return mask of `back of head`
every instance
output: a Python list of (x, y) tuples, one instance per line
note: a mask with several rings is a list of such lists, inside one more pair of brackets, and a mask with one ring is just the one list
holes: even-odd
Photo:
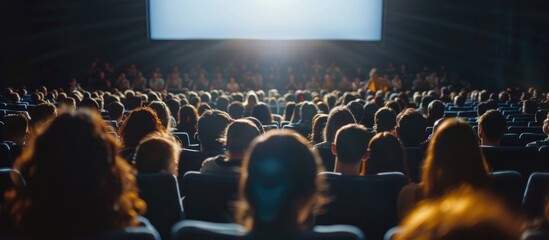
[(402, 112), (398, 117), (397, 134), (400, 140), (405, 147), (418, 147), (425, 139), (425, 131), (427, 127), (427, 122), (423, 115), (414, 109), (410, 108)]
[(93, 110), (99, 112), (100, 107), (98, 102), (94, 99), (90, 98), (85, 98), (87, 99), (84, 99), (79, 103), (78, 108), (85, 108)]
[(291, 131), (271, 131), (255, 139), (244, 157), (242, 168), (242, 176), (240, 182), (241, 207), (237, 217), (243, 225), (247, 226), (252, 232), (293, 232), (306, 228), (306, 221), (310, 215), (313, 205), (322, 205), (322, 201), (319, 202), (320, 193), (324, 190), (324, 179), (317, 174), (322, 171), (321, 161), (316, 152), (312, 151), (305, 138)]
[(400, 104), (396, 101), (392, 100), (393, 101), (388, 101), (385, 105), (385, 107), (387, 107), (391, 109), (397, 114), (401, 112)]
[(241, 154), (246, 150), (253, 140), (255, 138), (261, 134), (257, 126), (248, 120), (243, 119), (241, 120), (236, 120), (230, 124), (228, 126), (226, 130), (225, 138), (227, 149), (230, 153), (234, 153)]
[(369, 103), (364, 106), (362, 118), (361, 123), (362, 124), (368, 128), (372, 129), (374, 127), (375, 123), (375, 114), (379, 108), (376, 104), (372, 103)]
[(219, 110), (208, 110), (198, 119), (198, 127), (197, 131), (199, 140), (204, 151), (217, 151), (222, 149), (222, 144), (221, 137), (225, 129), (231, 121), (230, 116), (226, 113)]
[(44, 132), (32, 139), (21, 157), (13, 166), (23, 174), (27, 182), (27, 188), (16, 189), (15, 194), (9, 197), (6, 205), (17, 228), (24, 234), (40, 236), (40, 238), (59, 238), (63, 236), (80, 236), (107, 230), (119, 229), (136, 224), (136, 216), (143, 213), (145, 206), (143, 201), (138, 198), (137, 190), (131, 168), (119, 154), (119, 148), (112, 136), (107, 133), (107, 127), (98, 114), (87, 111), (66, 112), (54, 120)]
[(301, 122), (305, 122), (311, 124), (312, 124), (312, 120), (315, 115), (318, 114), (318, 109), (316, 105), (311, 102), (304, 102), (300, 110), (301, 120)]
[(485, 187), (489, 181), (488, 177), (488, 168), (483, 155), (479, 146), (478, 139), (470, 125), (463, 121), (454, 118), (445, 120), (436, 130), (428, 148), (423, 168), (423, 190), (426, 197), (438, 197), (455, 188), (463, 184), (469, 184), (475, 187)]
[(340, 107), (335, 107), (330, 111), (324, 132), (324, 141), (330, 143), (334, 142), (337, 131), (342, 127), (348, 124), (352, 124), (356, 122), (351, 112), (345, 107), (339, 106)]
[(499, 142), (507, 130), (507, 125), (505, 117), (498, 111), (492, 109), (483, 114), (479, 119), (478, 125), (480, 138), (484, 140), (488, 140), (492, 142)]
[(167, 106), (164, 102), (160, 101), (154, 101), (149, 104), (149, 107), (153, 110), (154, 110), (161, 122), (165, 129), (169, 130), (172, 127), (171, 122), (171, 114)]
[(235, 119), (239, 119), (243, 117), (244, 109), (244, 107), (242, 103), (240, 102), (234, 102), (230, 104), (228, 108), (228, 112), (231, 118)]
[(270, 109), (268, 105), (264, 103), (258, 103), (260, 104), (255, 105), (253, 109), (252, 108), (252, 113), (251, 115), (256, 118), (264, 125), (268, 125), (272, 124), (273, 120), (272, 115)]
[(443, 117), (444, 116), (445, 108), (444, 104), (442, 101), (438, 100), (433, 100), (428, 106), (428, 119), (432, 122), (433, 122)]
[(523, 100), (522, 112), (526, 114), (534, 114), (536, 113), (538, 109), (537, 104), (535, 101), (529, 100), (525, 100), (524, 102)]
[(284, 121), (291, 121), (291, 119), (294, 109), (296, 105), (294, 102), (288, 102), (286, 105), (284, 112)]
[(477, 108), (477, 114), (479, 117), (481, 116), (489, 110), (492, 109), (497, 109), (497, 104), (493, 104), (495, 103), (492, 101), (486, 101), (488, 102), (483, 102), (478, 105)]
[(57, 116), (57, 111), (56, 106), (50, 103), (43, 103), (34, 107), (30, 110), (29, 114), (31, 118), (31, 125), (34, 127), (40, 127), (41, 124), (49, 122), (51, 120)]
[(178, 116), (178, 113), (181, 106), (180, 102), (176, 99), (173, 98), (166, 101), (166, 105), (167, 105), (170, 112), (171, 116)]
[(196, 125), (198, 121), (198, 114), (196, 108), (193, 106), (188, 104), (181, 107), (178, 114), (179, 126), (179, 128), (187, 129), (191, 129), (194, 130), (190, 132), (195, 132), (196, 130)]
[(147, 107), (141, 107), (131, 111), (125, 119), (119, 129), (119, 135), (123, 144), (125, 148), (135, 149), (141, 140), (147, 135), (155, 131), (164, 132), (166, 131), (161, 122), (158, 118), (155, 112), (151, 109)]
[(4, 123), (3, 128), (3, 140), (11, 141), (17, 144), (23, 144), (25, 138), (28, 131), (28, 120), (24, 115), (20, 114), (11, 114), (3, 117), (0, 121)]
[(438, 199), (428, 200), (421, 203), (400, 223), (400, 230), (393, 239), (398, 240), (418, 239), (433, 240), (459, 240), (464, 239), (479, 240), (490, 239), (513, 240), (520, 239), (524, 223), (521, 218), (510, 212), (500, 200), (492, 196), (467, 186), (463, 186), (458, 189)]
[(361, 161), (365, 156), (367, 152), (368, 148), (368, 144), (374, 135), (363, 126), (358, 124), (349, 124), (344, 126), (337, 131), (334, 143), (336, 145), (336, 149), (337, 161), (346, 164), (355, 164)]
[(432, 96), (428, 95), (424, 96), (423, 95), (423, 99), (422, 97), (420, 107), (424, 109), (427, 109), (429, 105), (434, 99)]
[(110, 103), (107, 108), (108, 113), (111, 120), (120, 120), (122, 117), (125, 109), (123, 104), (117, 101)]
[(327, 123), (328, 115), (326, 114), (319, 114), (314, 118), (313, 122), (311, 134), (310, 139), (313, 144), (321, 143), (323, 140), (323, 133)]
[(136, 150), (134, 160), (136, 168), (140, 174), (153, 173), (169, 173), (177, 176), (177, 169), (181, 148), (178, 142), (170, 135), (155, 132), (144, 137), (140, 142)]
[(465, 104), (466, 99), (465, 97), (461, 95), (458, 95), (454, 97), (454, 106), (459, 107), (463, 107)]
[(374, 130), (379, 133), (379, 132), (388, 131), (393, 131), (396, 125), (396, 116), (395, 112), (391, 109), (387, 107), (382, 107), (376, 112), (375, 117), (375, 121)]
[(383, 132), (375, 135), (371, 140), (368, 147), (370, 152), (370, 156), (365, 165), (365, 169), (364, 174), (376, 174), (386, 172), (400, 172), (407, 176), (408, 176), (408, 172), (404, 155), (404, 151), (402, 145), (396, 136), (388, 132)]

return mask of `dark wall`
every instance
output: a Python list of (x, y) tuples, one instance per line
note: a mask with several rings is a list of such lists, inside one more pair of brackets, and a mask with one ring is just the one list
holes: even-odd
[(546, 0), (487, 0), (483, 1), (465, 0), (438, 1), (434, 0), (386, 0), (386, 14), (385, 39), (383, 44), (373, 44), (354, 42), (313, 41), (303, 42), (211, 41), (149, 41), (146, 34), (145, 0), (64, 0), (34, 1), (7, 0), (7, 5), (1, 9), (2, 34), (1, 39), (2, 62), (0, 70), (3, 77), (0, 85), (30, 85), (47, 84), (51, 86), (62, 86), (70, 77), (85, 78), (90, 62), (97, 56), (118, 66), (136, 62), (141, 69), (150, 69), (155, 66), (188, 65), (198, 62), (225, 62), (231, 60), (247, 60), (256, 61), (276, 59), (280, 61), (301, 61), (314, 58), (333, 60), (343, 65), (371, 65), (391, 62), (396, 63), (445, 65), (458, 71), (462, 76), (482, 87), (493, 87), (502, 88), (510, 84), (528, 84), (547, 85), (548, 49), (549, 37), (549, 7)]

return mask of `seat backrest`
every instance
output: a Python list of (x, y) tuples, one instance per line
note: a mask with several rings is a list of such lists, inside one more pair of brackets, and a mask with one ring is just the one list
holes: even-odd
[(188, 133), (184, 132), (172, 132), (172, 135), (179, 139), (181, 142), (183, 147), (186, 148), (190, 145), (190, 139)]
[(173, 229), (173, 240), (207, 240), (211, 239), (230, 240), (282, 239), (301, 240), (355, 240), (364, 239), (363, 235), (358, 228), (351, 226), (344, 225), (322, 226), (315, 226), (312, 230), (306, 231), (293, 235), (288, 235), (282, 232), (270, 234), (247, 233), (243, 226), (235, 224), (219, 223), (215, 223), (191, 220), (185, 220), (175, 225)]
[(545, 240), (549, 239), (549, 233), (548, 231), (540, 230), (528, 230), (524, 232), (521, 237), (521, 240)]
[(0, 197), (0, 205), (3, 203), (4, 199), (4, 193), (8, 190), (16, 186), (20, 186), (22, 187), (26, 186), (26, 181), (18, 170), (7, 168), (1, 168), (0, 171), (0, 193), (2, 197)]
[(536, 141), (543, 140), (547, 138), (547, 135), (542, 133), (522, 133), (521, 135), (520, 133), (519, 139), (522, 146), (526, 146), (529, 143)]
[(235, 174), (212, 174), (196, 172), (191, 171), (186, 173), (183, 178), (183, 182), (185, 185), (183, 194), (184, 196), (183, 203), (186, 219), (223, 223), (234, 222), (234, 203), (238, 197), (238, 193), (237, 195), (239, 175)]
[(116, 230), (105, 232), (82, 238), (77, 238), (80, 240), (100, 240), (98, 239), (105, 240), (159, 240), (155, 232), (145, 227), (130, 227), (120, 230)]
[(487, 161), (490, 168), (494, 171), (515, 171), (519, 172), (523, 176), (529, 176), (533, 172), (536, 167), (537, 163), (537, 149), (530, 147), (491, 147), (483, 146), (481, 148)]
[(12, 157), (11, 150), (8, 144), (0, 142), (0, 168), (11, 168), (12, 164)]
[[(0, 140), (3, 140), (4, 138), (4, 123), (0, 121)], [(5, 113), (5, 111), (1, 110), (0, 111), (0, 118), (3, 117), (3, 113)]]
[(418, 147), (406, 147), (405, 149), (404, 147), (406, 157), (407, 165), (410, 177), (413, 182), (417, 183), (421, 182), (422, 174), (422, 169), (424, 158), (424, 153), (422, 149)]
[(509, 125), (507, 133), (515, 133), (519, 134), (524, 133), (543, 133), (543, 131), (541, 127), (526, 127), (514, 126), (510, 126)]
[(262, 126), (264, 131), (267, 132), (265, 131), (274, 130), (272, 129), (278, 130), (278, 126), (275, 124), (271, 124), (269, 125), (264, 125)]
[(181, 152), (178, 164), (178, 176), (179, 182), (182, 186), (179, 187), (184, 188), (182, 179), (186, 172), (193, 171), (198, 171), (200, 170), (205, 159), (225, 153), (222, 151), (201, 151), (185, 149)]
[(522, 203), (525, 211), (528, 217), (539, 217), (543, 216), (545, 204), (547, 199), (547, 195), (549, 192), (549, 173), (543, 173), (538, 172), (531, 174), (528, 180), (524, 194)]
[(315, 219), (317, 225), (326, 225), (345, 224), (358, 227), (363, 232), (366, 239), (382, 239), (386, 231), (397, 224), (397, 201), (399, 193), (402, 187), (408, 183), (406, 177), (401, 173), (385, 173), (376, 175), (358, 176), (340, 175), (326, 172), (321, 174), (326, 177), (329, 187), (329, 192), (332, 201), (323, 207), (323, 214), (317, 215)]
[(459, 111), (457, 115), (457, 117), (469, 118), (470, 117), (476, 117), (478, 115), (477, 111), (469, 110), (471, 111)]
[(549, 145), (545, 146), (541, 146), (538, 150), (538, 164), (536, 168), (536, 171), (545, 172), (549, 172)]
[(144, 215), (159, 232), (163, 239), (169, 239), (172, 226), (183, 218), (183, 210), (181, 202), (181, 197), (178, 184), (176, 177), (170, 174), (142, 174), (137, 176), (137, 183), (140, 190), (140, 196), (147, 204), (147, 211)]
[(519, 210), (521, 206), (524, 189), (525, 184), (523, 179), (519, 172), (513, 171), (501, 171), (497, 172), (491, 172), (490, 176), (492, 180), (492, 188), (495, 194), (497, 195), (507, 203), (509, 207)]
[(519, 144), (519, 138), (518, 134), (512, 133), (505, 133), (502, 138), (500, 142), (500, 145), (503, 146), (526, 146), (524, 145)]

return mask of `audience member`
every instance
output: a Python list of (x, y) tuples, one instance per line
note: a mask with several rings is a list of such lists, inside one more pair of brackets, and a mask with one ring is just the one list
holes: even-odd
[(375, 114), (375, 123), (373, 128), (376, 133), (378, 133), (386, 131), (390, 132), (394, 132), (396, 125), (396, 116), (395, 112), (391, 109), (387, 107), (381, 107)]
[(368, 149), (367, 160), (364, 162), (361, 173), (363, 175), (371, 175), (386, 172), (400, 172), (407, 176), (408, 176), (408, 172), (405, 159), (404, 152), (402, 145), (396, 136), (388, 132), (377, 133), (369, 142)]
[(335, 164), (334, 171), (346, 175), (359, 175), (361, 170), (361, 164), (363, 164), (367, 158), (368, 148), (368, 144), (374, 135), (363, 126), (358, 124), (348, 124), (339, 129), (336, 134), (335, 140), (332, 145), (332, 152), (335, 157)]
[(549, 114), (547, 114), (547, 118), (543, 121), (543, 128), (542, 126), (543, 131), (547, 136), (548, 134), (548, 138), (547, 138), (543, 140), (537, 141), (532, 142), (527, 145), (529, 147), (538, 147), (538, 148), (542, 146), (549, 146), (549, 118)]
[(507, 130), (507, 126), (505, 117), (498, 111), (493, 109), (489, 110), (481, 116), (478, 121), (478, 135), (481, 141), (481, 145), (486, 146), (492, 146), (496, 147), (500, 146), (501, 140)]
[(181, 152), (181, 147), (177, 141), (173, 136), (167, 134), (163, 134), (159, 132), (153, 132), (142, 139), (137, 147), (133, 161), (135, 163), (135, 167), (139, 174), (158, 173), (169, 173), (174, 175), (178, 174), (177, 170), (180, 152)]
[(409, 108), (401, 112), (397, 117), (397, 121), (396, 133), (399, 139), (404, 147), (420, 147), (421, 143), (425, 140), (426, 136), (425, 132), (427, 127), (427, 122), (425, 118), (418, 112), (411, 108)]
[(130, 112), (118, 130), (118, 134), (121, 138), (121, 142), (124, 149), (122, 151), (122, 156), (128, 160), (131, 161), (137, 147), (142, 139), (149, 134), (156, 132), (165, 133), (166, 131), (161, 122), (158, 118), (156, 113), (150, 108), (146, 107), (142, 107), (133, 110)]

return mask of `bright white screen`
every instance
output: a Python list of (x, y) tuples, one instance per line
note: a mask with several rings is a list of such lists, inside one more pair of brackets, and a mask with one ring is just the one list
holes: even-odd
[(148, 12), (150, 37), (155, 40), (215, 39), (249, 39), (272, 40), (317, 40), (321, 39), (342, 40), (380, 41), (382, 37), (382, 28), (383, 0), (149, 0), (149, 7)]

